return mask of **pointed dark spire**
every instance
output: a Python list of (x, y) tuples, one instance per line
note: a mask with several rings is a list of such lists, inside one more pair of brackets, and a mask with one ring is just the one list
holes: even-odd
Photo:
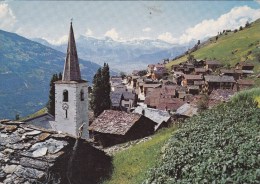
[(71, 21), (69, 37), (68, 42), (67, 52), (66, 59), (63, 72), (62, 81), (80, 81), (81, 79), (81, 75), (80, 70), (77, 53), (76, 46), (73, 29), (72, 25), (72, 21)]

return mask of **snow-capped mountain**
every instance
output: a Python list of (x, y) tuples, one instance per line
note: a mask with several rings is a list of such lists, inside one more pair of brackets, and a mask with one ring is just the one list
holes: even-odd
[[(101, 65), (105, 62), (109, 63), (110, 67), (115, 70), (129, 72), (134, 69), (142, 69), (146, 68), (147, 64), (160, 62), (163, 59), (168, 58), (172, 58), (182, 53), (187, 50), (187, 46), (183, 46), (171, 44), (160, 40), (152, 40), (146, 39), (140, 40), (116, 41), (108, 37), (100, 39), (89, 37), (83, 36), (81, 35), (76, 41), (79, 58), (80, 57), (84, 59), (89, 60)], [(37, 38), (33, 40), (42, 44), (53, 48), (62, 52), (66, 52), (67, 44), (55, 45), (50, 44), (46, 40)]]

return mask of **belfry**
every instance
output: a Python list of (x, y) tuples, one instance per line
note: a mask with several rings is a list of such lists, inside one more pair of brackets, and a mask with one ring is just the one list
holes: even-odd
[(72, 22), (71, 22), (69, 35), (68, 42), (67, 53), (63, 73), (62, 80), (55, 82), (55, 121), (50, 122), (52, 127), (54, 130), (64, 132), (76, 137), (81, 136), (81, 138), (88, 139), (89, 136), (88, 131), (88, 88), (87, 81), (81, 79), (81, 75), (80, 70), (78, 58), (76, 46), (73, 29)]

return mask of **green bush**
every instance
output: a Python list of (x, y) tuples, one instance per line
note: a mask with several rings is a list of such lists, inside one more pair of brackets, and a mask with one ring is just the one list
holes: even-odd
[(162, 157), (157, 166), (148, 173), (148, 179), (143, 183), (259, 183), (260, 179), (260, 110), (254, 101), (253, 96), (260, 94), (260, 88), (243, 92), (235, 96), (232, 101), (218, 106), (186, 121), (183, 127), (176, 132), (171, 138), (167, 144)]

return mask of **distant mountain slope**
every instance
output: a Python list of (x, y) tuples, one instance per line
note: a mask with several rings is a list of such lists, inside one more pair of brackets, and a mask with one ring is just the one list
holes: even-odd
[[(0, 119), (5, 118), (14, 118), (16, 113), (19, 113), (21, 117), (30, 114), (43, 107), (48, 102), (49, 82), (52, 74), (62, 72), (65, 56), (65, 54), (35, 42), (29, 40), (16, 34), (11, 33), (0, 30), (0, 105)], [(80, 64), (82, 76), (85, 80), (92, 81), (92, 77), (100, 66), (94, 63), (80, 59)]]
[[(222, 33), (222, 35), (218, 35), (218, 38), (214, 37), (211, 38), (200, 46), (200, 48), (196, 51), (191, 53), (197, 59), (215, 59), (220, 61), (224, 64), (231, 64), (232, 67), (238, 62), (247, 60), (248, 61), (253, 61), (256, 65), (255, 71), (260, 69), (260, 19), (259, 19), (252, 23), (251, 23), (249, 27), (245, 28), (243, 26), (243, 30), (235, 32), (234, 31), (226, 33)], [(175, 63), (183, 62), (187, 60), (187, 55), (182, 57), (169, 63), (168, 66), (169, 67)]]
[[(121, 42), (115, 41), (112, 39), (107, 37), (103, 39), (99, 39), (90, 37), (80, 36), (76, 41), (79, 55), (84, 59), (89, 60), (101, 65), (105, 62), (108, 62), (111, 68), (124, 71), (129, 72), (134, 69), (146, 68), (148, 64), (152, 63), (156, 63), (160, 61), (165, 58), (172, 58), (184, 52), (188, 48), (185, 46), (181, 46), (172, 44), (159, 40), (151, 40), (147, 39), (143, 40), (136, 40)], [(45, 40), (37, 38), (34, 40), (40, 43), (53, 48), (62, 52), (66, 52), (66, 44), (58, 45), (52, 45)]]

